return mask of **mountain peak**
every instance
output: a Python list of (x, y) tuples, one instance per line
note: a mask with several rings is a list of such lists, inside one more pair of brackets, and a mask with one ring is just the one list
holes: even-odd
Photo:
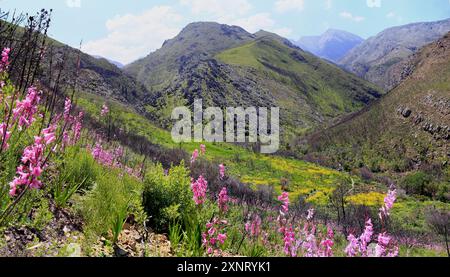
[(215, 22), (193, 22), (184, 27), (178, 36), (189, 35), (195, 35), (208, 36), (211, 32), (217, 35), (232, 36), (239, 37), (252, 35), (246, 31), (241, 27), (222, 24)]
[(342, 58), (339, 63), (351, 72), (372, 82), (388, 90), (392, 89), (392, 74), (393, 66), (409, 56), (415, 53), (424, 46), (437, 40), (444, 36), (450, 29), (450, 19), (440, 21), (415, 23), (399, 26), (389, 28), (370, 38), (353, 49)]
[(364, 41), (361, 37), (346, 31), (335, 29), (329, 29), (320, 36), (307, 36), (300, 38), (300, 40), (296, 42), (296, 45), (320, 57), (327, 59), (331, 61), (336, 62), (346, 55), (352, 49), (360, 44)]

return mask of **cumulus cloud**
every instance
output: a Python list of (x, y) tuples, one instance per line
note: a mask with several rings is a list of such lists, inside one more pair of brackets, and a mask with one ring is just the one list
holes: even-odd
[(81, 0), (66, 0), (66, 5), (70, 8), (81, 8)]
[(275, 22), (268, 13), (259, 13), (261, 14), (256, 14), (248, 17), (237, 19), (230, 22), (228, 24), (240, 26), (249, 32), (253, 33), (263, 29), (267, 30), (273, 28), (275, 24)]
[(180, 0), (180, 4), (183, 6), (189, 7), (191, 12), (195, 15), (207, 14), (214, 17), (218, 17), (241, 16), (246, 14), (252, 9), (252, 5), (246, 0)]
[(304, 7), (304, 0), (277, 0), (275, 3), (275, 9), (276, 11), (281, 13), (294, 10), (299, 11), (303, 11)]
[(341, 11), (340, 16), (343, 18), (351, 20), (356, 22), (360, 22), (364, 20), (365, 18), (361, 16), (357, 16), (352, 14), (352, 13), (345, 11), (343, 12), (342, 13)]
[(246, 0), (180, 0), (181, 5), (190, 9), (191, 13), (197, 17), (207, 20), (214, 21), (224, 24), (240, 26), (249, 32), (252, 33), (262, 30), (273, 32), (283, 36), (287, 36), (291, 34), (292, 30), (288, 28), (280, 26), (277, 26), (276, 21), (272, 18), (271, 14), (266, 12), (253, 14), (251, 13), (253, 6)]
[(107, 21), (106, 26), (108, 33), (106, 37), (96, 40), (87, 42), (83, 47), (83, 51), (93, 55), (98, 55), (116, 60), (126, 64), (146, 55), (150, 52), (160, 48), (164, 41), (177, 35), (182, 27), (182, 16), (168, 6), (156, 6), (138, 15), (131, 14), (121, 15)]
[(367, 6), (370, 8), (380, 8), (381, 6), (381, 0), (367, 0)]

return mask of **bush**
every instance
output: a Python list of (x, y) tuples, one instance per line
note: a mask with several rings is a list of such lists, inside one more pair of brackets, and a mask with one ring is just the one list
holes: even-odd
[(159, 164), (152, 168), (146, 175), (144, 182), (143, 205), (150, 218), (151, 223), (158, 231), (167, 231), (170, 224), (181, 219), (182, 215), (190, 213), (194, 208), (192, 199), (193, 195), (190, 189), (190, 181), (189, 172), (185, 167), (183, 161), (179, 166), (173, 167), (166, 174), (161, 164)]
[(409, 194), (414, 195), (418, 195), (433, 196), (428, 194), (427, 192), (427, 187), (430, 183), (432, 181), (430, 176), (424, 172), (420, 171), (419, 172), (413, 173), (408, 175), (402, 180), (401, 185), (404, 190)]
[(91, 154), (86, 151), (80, 151), (80, 147), (72, 147), (67, 149), (64, 155), (58, 165), (58, 176), (52, 188), (53, 194), (56, 204), (60, 207), (66, 206), (68, 201), (77, 191), (84, 190), (88, 190), (92, 188), (98, 173), (98, 168)]

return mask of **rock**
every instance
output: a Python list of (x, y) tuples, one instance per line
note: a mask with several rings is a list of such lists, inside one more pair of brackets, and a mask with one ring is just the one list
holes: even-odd
[(406, 109), (403, 109), (402, 113), (403, 117), (407, 118), (411, 115), (412, 111), (408, 108), (404, 108)]

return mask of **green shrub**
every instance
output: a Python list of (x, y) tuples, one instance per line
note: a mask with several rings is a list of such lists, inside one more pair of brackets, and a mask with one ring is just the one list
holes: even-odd
[(59, 161), (58, 170), (59, 173), (52, 188), (54, 198), (57, 206), (62, 207), (66, 206), (69, 200), (73, 195), (73, 194), (82, 189), (86, 190), (92, 188), (98, 173), (98, 166), (90, 153), (86, 151), (80, 151), (80, 147), (67, 148), (63, 158)]
[(135, 178), (123, 173), (119, 170), (102, 167), (92, 190), (87, 192), (86, 196), (81, 199), (80, 208), (81, 213), (85, 221), (85, 232), (100, 236), (108, 235), (111, 230), (113, 236), (111, 239), (116, 239), (122, 229), (123, 223), (129, 215), (133, 215), (138, 222), (143, 223), (146, 217), (141, 205), (142, 191), (142, 183)]
[(183, 162), (180, 166), (172, 167), (166, 175), (162, 166), (159, 164), (152, 168), (146, 175), (144, 183), (143, 204), (147, 213), (150, 217), (152, 223), (156, 229), (166, 231), (170, 223), (181, 219), (181, 216), (192, 211), (193, 207), (192, 193), (190, 189), (190, 179), (188, 170), (185, 167)]
[(431, 196), (427, 191), (427, 187), (433, 179), (427, 174), (424, 172), (420, 171), (418, 172), (412, 173), (408, 175), (402, 180), (401, 185), (404, 190), (409, 194), (414, 195), (422, 195)]

